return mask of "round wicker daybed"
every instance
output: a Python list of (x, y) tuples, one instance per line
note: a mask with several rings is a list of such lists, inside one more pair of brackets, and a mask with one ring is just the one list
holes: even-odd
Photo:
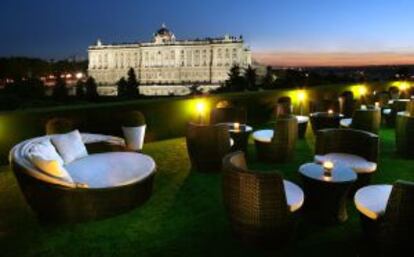
[(145, 202), (151, 196), (156, 165), (152, 158), (146, 155), (134, 152), (125, 151), (125, 144), (123, 139), (116, 137), (102, 135), (81, 133), (81, 137), (89, 153), (86, 157), (74, 161), (63, 166), (73, 178), (74, 183), (69, 183), (47, 174), (36, 168), (29, 159), (29, 154), (32, 148), (38, 143), (45, 140), (50, 140), (54, 135), (40, 137), (27, 140), (20, 143), (13, 148), (10, 153), (10, 163), (22, 192), (28, 204), (36, 213), (40, 220), (47, 222), (77, 222), (98, 219), (113, 216), (130, 210)]

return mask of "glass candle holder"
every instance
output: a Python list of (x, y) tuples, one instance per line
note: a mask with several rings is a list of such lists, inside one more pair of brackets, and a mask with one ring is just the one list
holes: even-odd
[(239, 131), (240, 129), (240, 123), (237, 122), (233, 124), (234, 130)]
[(333, 176), (332, 175), (332, 171), (334, 167), (334, 163), (330, 161), (325, 161), (324, 163), (323, 161), (324, 176), (329, 177)]

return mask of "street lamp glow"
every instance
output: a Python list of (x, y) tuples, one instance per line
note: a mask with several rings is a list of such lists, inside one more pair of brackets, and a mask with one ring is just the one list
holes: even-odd
[(306, 98), (306, 93), (303, 91), (298, 91), (297, 96), (297, 97), (299, 101), (299, 102), (303, 102)]
[(196, 110), (198, 114), (202, 114), (205, 110), (205, 103), (204, 103), (200, 101), (196, 104)]
[(367, 94), (367, 90), (365, 86), (360, 86), (359, 91), (360, 96), (365, 96)]

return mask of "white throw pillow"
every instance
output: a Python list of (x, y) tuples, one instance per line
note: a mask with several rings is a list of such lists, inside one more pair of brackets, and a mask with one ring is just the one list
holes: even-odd
[(51, 138), (53, 144), (64, 161), (65, 165), (77, 159), (82, 158), (88, 155), (88, 153), (84, 143), (83, 142), (80, 134), (78, 130), (75, 130), (66, 134), (56, 135)]
[(35, 155), (41, 157), (46, 160), (54, 160), (58, 161), (60, 165), (63, 165), (64, 163), (63, 159), (61, 157), (56, 150), (56, 149), (53, 145), (49, 139), (48, 139), (37, 143), (33, 145), (31, 149), (30, 150), (30, 155)]
[(29, 158), (34, 165), (35, 166), (42, 171), (47, 174), (53, 177), (61, 179), (66, 182), (70, 183), (74, 183), (70, 175), (58, 160), (50, 160), (46, 159), (42, 156), (40, 156), (37, 154), (30, 154)]

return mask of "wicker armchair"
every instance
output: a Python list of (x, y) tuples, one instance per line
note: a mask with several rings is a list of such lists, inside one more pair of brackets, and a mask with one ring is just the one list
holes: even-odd
[(304, 199), (303, 191), (299, 187), (292, 183), (284, 180), (277, 172), (267, 173), (255, 172), (248, 170), (243, 152), (235, 152), (226, 156), (223, 161), (223, 196), (225, 208), (229, 218), (233, 233), (245, 243), (250, 244), (271, 247), (282, 246), (290, 241), (294, 234), (294, 230), (298, 215)]
[(222, 124), (216, 125), (206, 125), (191, 123), (189, 123), (187, 127), (187, 134), (186, 138), (187, 148), (191, 163), (193, 169), (205, 172), (220, 172), (222, 165), (222, 158), (229, 153), (231, 145), (230, 144), (230, 137), (227, 125)]
[(409, 256), (412, 249), (412, 234), (414, 231), (414, 183), (405, 181), (396, 181), (393, 186), (389, 185), (375, 185), (362, 188), (357, 192), (354, 199), (356, 207), (360, 211), (361, 223), (363, 228), (364, 234), (368, 240), (378, 252), (372, 252), (377, 256)]
[[(351, 195), (357, 189), (370, 183), (372, 175), (376, 170), (376, 164), (378, 163), (379, 149), (379, 136), (372, 133), (360, 130), (350, 129), (325, 129), (323, 130), (319, 130), (316, 135), (315, 155), (315, 161), (319, 155), (320, 156), (335, 153), (339, 153), (351, 155), (364, 158), (368, 162), (372, 164), (372, 167), (369, 167), (369, 170), (360, 170), (353, 167), (358, 176), (358, 179), (351, 189)], [(352, 163), (344, 163), (349, 165)]]
[(232, 123), (237, 122), (243, 124), (245, 124), (247, 120), (246, 115), (247, 117), (245, 109), (241, 108), (231, 107), (224, 107), (222, 108), (216, 108), (212, 109), (210, 116), (210, 123), (212, 124), (225, 123), (229, 122)]
[[(273, 130), (267, 130), (257, 131), (253, 133), (258, 159), (262, 161), (269, 162), (273, 162), (280, 163), (287, 162), (293, 159), (295, 153), (296, 143), (298, 136), (298, 119), (294, 116), (290, 115), (288, 116), (278, 117), (276, 121), (275, 126)], [(271, 132), (267, 134), (265, 139), (260, 135), (264, 132)]]
[(396, 143), (397, 153), (404, 157), (409, 158), (414, 158), (414, 117), (407, 112), (402, 112), (397, 115), (395, 135), (396, 135)]
[(391, 127), (394, 127), (396, 123), (396, 118), (398, 113), (401, 112), (405, 111), (407, 110), (407, 106), (409, 102), (409, 100), (407, 99), (396, 99), (398, 100), (393, 100), (391, 104), (390, 105), (390, 112), (387, 116), (386, 114), (386, 124)]
[(379, 109), (371, 109), (363, 110), (359, 109), (354, 112), (352, 119), (342, 119), (341, 122), (341, 126), (344, 127), (348, 127), (361, 130), (367, 131), (373, 133), (378, 134), (381, 124), (381, 110)]
[(293, 114), (292, 113), (293, 109), (292, 102), (291, 98), (287, 96), (283, 96), (285, 97), (280, 97), (277, 101), (277, 103), (275, 111), (275, 117), (276, 117)]

